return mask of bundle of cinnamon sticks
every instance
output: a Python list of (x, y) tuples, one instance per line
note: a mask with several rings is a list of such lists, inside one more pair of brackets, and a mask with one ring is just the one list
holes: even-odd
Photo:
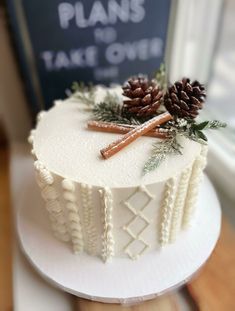
[(127, 146), (140, 137), (144, 135), (145, 136), (155, 137), (163, 139), (168, 137), (168, 133), (158, 126), (172, 119), (170, 112), (165, 112), (155, 117), (138, 126), (122, 124), (121, 125), (112, 123), (95, 121), (88, 121), (88, 128), (92, 130), (96, 130), (104, 132), (119, 133), (124, 135), (100, 151), (101, 154), (104, 159), (108, 159), (109, 158)]

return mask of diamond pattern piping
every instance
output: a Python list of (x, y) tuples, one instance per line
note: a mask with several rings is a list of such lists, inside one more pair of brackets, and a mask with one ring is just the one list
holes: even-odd
[[(147, 218), (144, 212), (149, 204), (155, 197), (149, 192), (145, 186), (140, 186), (124, 201), (122, 203), (133, 215), (131, 218), (123, 228), (124, 231), (130, 236), (130, 240), (124, 247), (124, 251), (131, 259), (135, 260), (145, 253), (150, 246), (142, 237), (143, 233), (150, 224), (151, 223), (150, 219)], [(146, 203), (137, 210), (130, 202), (130, 201), (138, 192), (142, 192), (147, 198), (147, 199)], [(146, 224), (136, 233), (135, 234), (131, 228), (131, 225), (139, 218)], [(131, 250), (131, 246), (137, 241), (139, 241), (143, 246), (141, 250), (135, 253), (134, 254)]]

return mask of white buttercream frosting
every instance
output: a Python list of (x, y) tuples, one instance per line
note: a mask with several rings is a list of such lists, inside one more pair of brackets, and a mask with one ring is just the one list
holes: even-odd
[(105, 187), (107, 188), (99, 190), (100, 194), (102, 210), (103, 224), (102, 245), (102, 257), (105, 262), (110, 261), (114, 255), (114, 248), (113, 227), (112, 215), (113, 205), (113, 201), (112, 194), (109, 188)]
[(207, 153), (208, 147), (206, 146), (201, 146), (201, 152), (199, 156), (196, 159), (193, 165), (191, 174), (189, 182), (187, 194), (185, 202), (184, 211), (182, 222), (183, 227), (186, 227), (190, 225), (194, 212), (199, 190), (199, 185), (200, 185), (203, 174), (203, 169), (205, 168), (207, 160)]
[(86, 237), (86, 249), (87, 253), (92, 255), (96, 254), (97, 242), (97, 233), (95, 223), (94, 208), (92, 196), (92, 189), (91, 185), (81, 184), (81, 192), (83, 208), (83, 216), (84, 230)]
[(174, 207), (173, 206), (172, 220), (171, 224), (170, 241), (173, 242), (176, 240), (177, 235), (179, 232), (181, 227), (182, 217), (184, 209), (186, 196), (188, 187), (189, 180), (191, 172), (191, 165), (190, 167), (185, 169), (182, 173), (180, 177), (177, 189)]
[[(110, 133), (104, 133), (93, 131), (87, 129), (87, 121), (91, 116), (88, 111), (84, 111), (84, 106), (80, 103), (76, 102), (72, 99), (68, 99), (59, 105), (55, 106), (46, 113), (40, 121), (37, 126), (33, 141), (33, 148), (38, 159), (43, 162), (50, 171), (74, 181), (103, 187), (107, 186), (111, 188), (116, 187), (123, 187), (138, 186), (141, 184), (149, 184), (168, 179), (173, 175), (177, 174), (194, 161), (195, 155), (200, 152), (200, 146), (195, 142), (182, 138), (181, 142), (184, 147), (183, 152), (185, 156), (177, 155), (169, 156), (165, 162), (156, 170), (143, 176), (142, 171), (144, 165), (151, 153), (152, 147), (152, 143), (156, 142), (156, 138), (146, 137), (141, 137), (113, 157), (107, 160), (103, 160), (100, 155), (100, 150), (118, 138), (121, 135)], [(102, 88), (97, 91), (97, 102), (101, 101), (104, 96), (104, 91)], [(121, 91), (117, 88), (116, 92), (120, 95)]]
[(160, 240), (160, 245), (163, 246), (169, 243), (170, 239), (170, 232), (172, 219), (174, 204), (175, 194), (176, 182), (175, 178), (171, 178), (166, 182), (163, 197), (162, 208), (161, 206), (162, 212), (162, 218), (160, 226), (160, 237), (159, 242)]
[(73, 246), (74, 253), (79, 253), (83, 251), (84, 246), (82, 228), (80, 219), (79, 210), (78, 206), (76, 202), (75, 187), (74, 183), (70, 180), (64, 179), (62, 182), (62, 187), (64, 191), (65, 207), (66, 210), (67, 208), (68, 229), (70, 233), (71, 239)]
[(44, 110), (40, 111), (37, 115), (37, 120), (38, 122), (41, 121), (44, 116), (45, 116), (46, 112), (47, 111), (42, 111)]
[[(100, 155), (100, 150), (120, 136), (116, 134), (94, 132), (87, 129), (86, 123), (90, 117), (89, 112), (84, 110), (84, 106), (71, 98), (64, 101), (56, 101), (54, 107), (47, 112), (39, 113), (38, 122), (35, 130), (31, 131), (29, 138), (35, 158), (36, 179), (42, 194), (54, 234), (61, 240), (68, 241), (72, 244), (75, 253), (85, 251), (91, 255), (102, 257), (104, 261), (108, 261), (115, 256), (126, 257), (136, 259), (148, 252), (158, 250), (162, 246), (174, 241), (178, 235), (182, 218), (188, 223), (193, 220), (193, 211), (197, 197), (198, 189), (206, 159), (206, 151), (197, 143), (181, 137), (181, 142), (183, 149), (183, 155), (171, 155), (154, 171), (143, 176), (142, 171), (145, 162), (151, 153), (152, 143), (156, 142), (156, 138), (142, 137), (108, 160), (103, 160)], [(97, 103), (103, 99), (106, 91), (103, 87), (98, 87), (96, 97)], [(114, 92), (121, 96), (120, 88), (115, 88)]]
[[(142, 237), (145, 231), (149, 226), (152, 220), (147, 216), (146, 209), (148, 208), (149, 204), (156, 197), (144, 186), (142, 185), (136, 189), (122, 204), (132, 213), (132, 217), (128, 221), (123, 227), (123, 230), (130, 236), (130, 240), (128, 242), (124, 247), (125, 253), (132, 259), (138, 259), (142, 255), (149, 249), (151, 245)], [(147, 198), (140, 204), (138, 204), (138, 210), (133, 203), (131, 203), (131, 199), (137, 195), (138, 193), (142, 193)], [(139, 242), (141, 244), (141, 248), (137, 251), (133, 251), (132, 247), (135, 242)], [(133, 229), (133, 224), (139, 220), (143, 222), (143, 226), (142, 226), (136, 230), (135, 225)]]
[(30, 132), (30, 135), (28, 137), (28, 142), (32, 145), (33, 145), (34, 139), (35, 128), (34, 130), (33, 128)]
[(66, 242), (70, 240), (69, 234), (68, 234), (65, 216), (59, 200), (59, 193), (54, 184), (54, 179), (52, 175), (44, 166), (40, 161), (34, 161), (34, 165), (36, 172), (36, 180), (38, 184), (41, 189), (41, 193), (42, 197), (45, 201), (45, 206), (49, 214), (49, 218), (51, 223), (51, 227), (53, 231), (55, 236), (59, 239)]

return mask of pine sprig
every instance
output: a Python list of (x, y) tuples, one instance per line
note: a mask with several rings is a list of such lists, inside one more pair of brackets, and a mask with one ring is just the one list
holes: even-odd
[(153, 144), (152, 154), (145, 164), (143, 169), (143, 173), (145, 174), (158, 168), (161, 163), (165, 160), (167, 156), (174, 154), (182, 154), (181, 149), (183, 148), (182, 147), (179, 143), (175, 134), (174, 136), (164, 140), (160, 142), (157, 142)]
[(160, 142), (154, 143), (153, 147), (152, 154), (145, 164), (143, 169), (143, 173), (145, 174), (159, 167), (159, 166), (166, 158), (168, 156), (172, 154), (182, 154), (181, 150), (182, 148), (177, 139), (177, 137), (181, 136), (185, 136), (187, 138), (197, 142), (201, 144), (207, 144), (207, 138), (203, 131), (207, 129), (217, 129), (226, 127), (226, 123), (221, 122), (217, 120), (210, 121), (206, 121), (199, 123), (197, 123), (193, 120), (180, 119), (176, 119), (176, 120), (168, 122), (165, 127), (171, 133), (171, 137)]
[(155, 79), (160, 87), (162, 88), (160, 89), (166, 90), (167, 88), (167, 81), (166, 68), (164, 63), (161, 63), (160, 67), (159, 68), (156, 72), (155, 75)]
[(79, 101), (80, 102), (90, 107), (95, 105), (95, 86), (91, 85), (93, 84), (86, 85), (82, 82), (73, 82), (71, 89), (73, 93), (72, 92), (72, 97)]
[(208, 139), (207, 138), (207, 137), (203, 131), (209, 129), (213, 129), (213, 130), (222, 128), (226, 127), (226, 123), (221, 122), (217, 120), (209, 121), (204, 121), (198, 124), (195, 120), (189, 119), (178, 118), (173, 121), (169, 121), (166, 127), (170, 132), (173, 131), (177, 132), (178, 134), (201, 144), (207, 144)]
[(204, 134), (203, 130), (212, 129), (214, 130), (226, 127), (226, 123), (217, 120), (214, 120), (210, 121), (204, 121), (200, 123), (197, 123), (194, 121), (190, 123), (189, 121), (188, 124), (186, 128), (183, 133), (186, 137), (202, 144), (207, 144), (208, 138), (207, 140), (207, 136)]
[(224, 128), (228, 125), (224, 122), (222, 122), (218, 120), (214, 120), (210, 121), (205, 121), (198, 124), (196, 123), (193, 124), (193, 128), (197, 130), (211, 129), (215, 129)]
[[(183, 136), (201, 144), (207, 144), (207, 138), (203, 130), (212, 129), (212, 130), (226, 127), (226, 123), (221, 122), (217, 120), (209, 121), (205, 121), (198, 123), (193, 118), (180, 118), (174, 115), (174, 119), (161, 126), (161, 128), (166, 130), (169, 138), (154, 142), (151, 155), (143, 167), (143, 173), (145, 174), (152, 171), (160, 166), (161, 163), (170, 155), (182, 154), (181, 150), (183, 148), (178, 141), (178, 138)], [(71, 88), (73, 92), (71, 96), (80, 103), (84, 104), (93, 115), (91, 119), (98, 121), (110, 122), (120, 124), (139, 125), (147, 121), (153, 117), (151, 116), (140, 117), (136, 115), (134, 116), (129, 113), (123, 107), (123, 99), (114, 93), (107, 91), (105, 96), (102, 102), (97, 103), (97, 99), (95, 102), (95, 97), (96, 88), (92, 85), (87, 86), (83, 83), (74, 82)], [(165, 93), (167, 87), (167, 77), (164, 63), (163, 65), (162, 63), (154, 78)], [(158, 113), (161, 113), (159, 109)]]
[(141, 124), (140, 120), (131, 116), (129, 116), (125, 114), (122, 108), (122, 103), (120, 99), (117, 95), (107, 92), (107, 93), (103, 101), (100, 103), (95, 104), (92, 110), (93, 114), (94, 120), (99, 121), (109, 122), (121, 124), (133, 124), (137, 125)]
[(124, 119), (122, 116), (121, 111), (122, 109), (120, 104), (110, 98), (108, 99), (110, 100), (105, 99), (100, 103), (95, 104), (92, 111), (93, 113), (94, 119), (97, 121), (111, 122), (115, 123), (125, 121), (125, 124), (127, 120), (122, 120)]

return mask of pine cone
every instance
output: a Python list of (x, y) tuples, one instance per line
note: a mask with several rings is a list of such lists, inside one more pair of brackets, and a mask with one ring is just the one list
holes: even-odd
[(190, 79), (186, 78), (183, 78), (182, 81), (178, 81), (169, 87), (164, 97), (164, 103), (167, 110), (173, 115), (180, 117), (185, 118), (185, 117), (193, 119), (199, 114), (198, 110), (202, 108), (206, 96), (205, 87), (197, 81), (190, 83)]
[(154, 81), (150, 81), (144, 77), (133, 77), (128, 80), (127, 84), (122, 87), (123, 91), (123, 95), (129, 98), (129, 100), (124, 100), (123, 107), (124, 111), (132, 115), (135, 115), (139, 117), (144, 117), (149, 116), (155, 114), (160, 105), (163, 94), (162, 92)]

